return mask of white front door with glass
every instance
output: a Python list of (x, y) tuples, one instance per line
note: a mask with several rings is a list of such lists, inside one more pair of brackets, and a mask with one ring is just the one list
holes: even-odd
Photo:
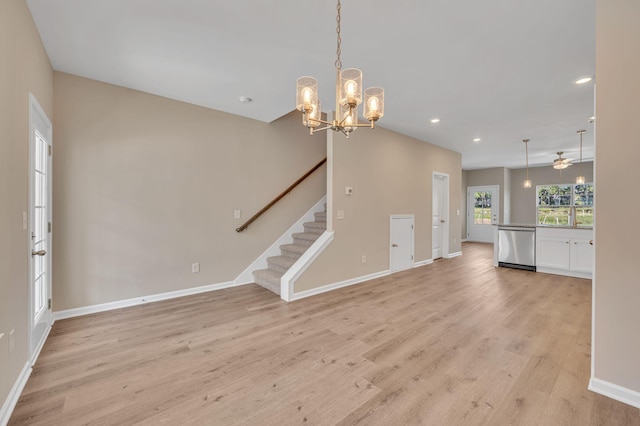
[(29, 216), (30, 262), (30, 284), (29, 288), (30, 302), (30, 355), (32, 360), (41, 348), (52, 324), (51, 305), (51, 156), (52, 125), (33, 95), (30, 95), (30, 155), (29, 200), (30, 212)]
[(468, 187), (467, 192), (467, 241), (492, 243), (494, 240), (494, 225), (498, 225), (499, 209), (499, 186), (478, 186), (474, 187)]

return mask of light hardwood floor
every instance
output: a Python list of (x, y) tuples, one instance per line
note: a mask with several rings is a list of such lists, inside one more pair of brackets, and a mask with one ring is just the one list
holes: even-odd
[(81, 425), (161, 425), (297, 425), (458, 425), (640, 425), (640, 410), (587, 391), (590, 368), (591, 283), (587, 280), (492, 267), (490, 245), (464, 243), (462, 256), (288, 304), (256, 284), (56, 322), (9, 424)]

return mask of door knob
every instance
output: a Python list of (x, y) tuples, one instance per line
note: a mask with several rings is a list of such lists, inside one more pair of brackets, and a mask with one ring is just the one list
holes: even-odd
[(398, 247), (398, 245), (396, 244), (392, 244), (392, 247)]
[(32, 256), (42, 256), (46, 255), (46, 251), (45, 250), (33, 251), (32, 249)]

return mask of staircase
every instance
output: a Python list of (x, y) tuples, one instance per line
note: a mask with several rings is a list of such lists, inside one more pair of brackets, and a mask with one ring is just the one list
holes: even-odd
[(284, 244), (280, 246), (281, 255), (267, 258), (268, 268), (254, 271), (255, 283), (279, 295), (281, 286), (281, 278), (290, 268), (326, 229), (326, 211), (314, 213), (314, 222), (307, 222), (303, 224), (305, 232), (292, 234), (293, 240), (293, 244)]

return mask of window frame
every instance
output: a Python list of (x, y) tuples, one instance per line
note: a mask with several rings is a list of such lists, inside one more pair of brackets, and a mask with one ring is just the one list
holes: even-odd
[[(583, 184), (568, 183), (554, 184), (546, 184), (536, 185), (535, 199), (536, 207), (536, 225), (540, 226), (557, 227), (561, 227), (574, 226), (572, 222), (576, 219), (571, 217), (571, 209), (574, 208), (577, 210), (586, 209), (594, 209), (595, 188), (592, 182), (586, 182)], [(569, 187), (570, 203), (565, 205), (560, 204), (556, 205), (541, 205), (540, 188), (545, 188), (556, 187)], [(548, 223), (541, 223), (540, 218), (540, 210), (542, 209), (560, 210), (563, 209), (568, 210), (567, 219), (567, 223), (550, 224)], [(577, 195), (576, 194), (576, 186), (590, 186), (592, 196), (587, 198), (587, 202), (591, 201), (591, 204), (576, 204)], [(578, 222), (577, 227), (593, 227), (593, 219), (590, 223), (583, 224)]]

